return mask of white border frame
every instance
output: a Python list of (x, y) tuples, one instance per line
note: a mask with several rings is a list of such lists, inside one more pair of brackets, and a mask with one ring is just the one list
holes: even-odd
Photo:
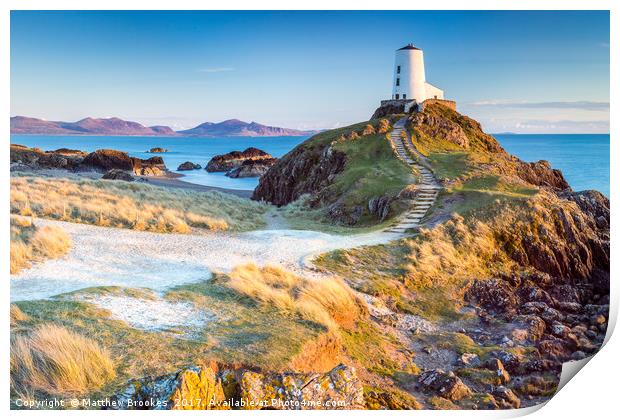
[[(81, 2), (73, 0), (4, 0), (1, 5), (0, 24), (1, 43), (0, 48), (3, 101), (1, 106), (5, 117), (0, 120), (0, 126), (5, 139), (9, 139), (10, 88), (10, 10), (137, 10), (141, 9), (170, 10), (262, 10), (266, 9), (301, 10), (377, 10), (379, 6), (383, 10), (611, 10), (610, 63), (610, 131), (611, 147), (610, 198), (618, 196), (618, 169), (620, 147), (617, 143), (618, 119), (617, 102), (619, 90), (618, 79), (619, 70), (617, 44), (620, 7), (612, 0), (471, 0), (466, 2), (457, 0), (414, 1), (390, 0), (381, 2), (362, 0), (353, 3), (340, 0), (303, 0), (294, 2), (279, 0), (264, 0), (260, 1), (240, 0), (228, 2), (177, 0), (170, 2), (162, 0), (152, 0), (145, 2), (134, 0), (92, 0)], [(249, 415), (257, 417), (274, 416), (278, 417), (293, 416), (313, 417), (326, 415), (343, 418), (354, 415), (366, 418), (378, 416), (428, 418), (450, 418), (469, 419), (509, 417), (521, 416), (536, 411), (532, 418), (544, 418), (548, 415), (565, 419), (577, 418), (606, 419), (616, 411), (617, 379), (620, 372), (619, 364), (620, 344), (617, 338), (609, 340), (617, 319), (618, 309), (618, 252), (613, 239), (611, 245), (611, 306), (608, 333), (605, 346), (579, 375), (579, 379), (572, 381), (549, 401), (543, 410), (537, 411), (542, 406), (510, 411), (440, 411), (332, 412), (325, 414), (310, 411), (298, 413), (268, 411), (249, 414), (240, 411), (226, 412), (186, 412), (185, 416), (220, 416), (228, 418)], [(122, 412), (118, 413), (94, 411), (48, 411), (44, 413), (28, 411), (12, 411), (10, 415), (16, 418), (50, 418), (83, 416), (88, 417), (107, 417), (118, 416), (135, 418), (164, 415), (153, 412)], [(5, 275), (0, 283), (3, 313), (8, 317), (10, 287), (8, 279), (9, 247), (6, 240), (9, 236), (9, 218), (5, 216), (1, 220), (4, 241), (2, 245), (2, 265)], [(3, 393), (7, 398), (5, 410), (9, 408), (9, 345), (10, 337), (9, 324), (5, 317), (2, 351), (4, 363), (0, 363), (2, 388)], [(1, 171), (0, 194), (8, 212), (9, 194), (9, 169), (7, 164)], [(612, 203), (611, 237), (616, 238), (618, 212)], [(2, 161), (8, 163), (8, 140), (0, 149)], [(170, 417), (183, 414), (169, 412)]]

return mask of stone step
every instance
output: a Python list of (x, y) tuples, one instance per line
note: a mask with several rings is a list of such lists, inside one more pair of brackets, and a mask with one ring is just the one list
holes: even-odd
[(416, 228), (420, 226), (416, 223), (410, 223), (408, 224), (401, 224), (394, 228), (398, 228), (405, 229)]

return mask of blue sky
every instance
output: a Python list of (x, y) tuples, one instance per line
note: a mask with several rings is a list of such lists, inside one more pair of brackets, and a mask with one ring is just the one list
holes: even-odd
[(609, 132), (609, 12), (564, 11), (540, 12), (413, 11), (381, 12), (151, 12), (147, 11), (119, 12), (13, 11), (11, 17), (11, 115), (24, 115), (53, 120), (77, 120), (87, 116), (104, 117), (116, 116), (149, 125), (166, 124), (176, 129), (192, 127), (202, 122), (234, 118), (293, 128), (330, 128), (368, 119), (381, 100), (390, 97), (394, 50), (412, 41), (425, 51), (427, 81), (445, 90), (446, 97), (457, 101), (459, 110), (481, 121), (488, 132), (569, 133)]

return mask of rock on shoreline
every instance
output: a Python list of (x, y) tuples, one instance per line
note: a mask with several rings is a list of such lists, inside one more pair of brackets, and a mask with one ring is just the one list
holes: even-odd
[(233, 178), (254, 177), (259, 177), (266, 173), (272, 165), (273, 166), (277, 161), (277, 158), (266, 158), (264, 159), (244, 160), (240, 166), (227, 172), (226, 176)]
[(177, 170), (180, 171), (186, 171), (193, 170), (202, 169), (202, 166), (198, 164), (188, 161), (186, 161), (178, 166)]
[(233, 178), (248, 177), (254, 177), (263, 175), (267, 170), (277, 162), (277, 159), (264, 151), (253, 147), (249, 147), (243, 151), (234, 151), (221, 155), (214, 156), (208, 163), (205, 169), (209, 172), (227, 172), (226, 175)]
[(142, 159), (130, 156), (124, 152), (108, 149), (101, 149), (88, 154), (82, 151), (62, 148), (54, 151), (46, 151), (36, 148), (29, 148), (25, 146), (12, 144), (10, 150), (11, 168), (26, 170), (49, 169), (63, 169), (76, 172), (85, 171), (107, 172), (113, 169), (122, 170), (134, 175), (153, 176), (161, 176), (166, 173), (167, 169), (161, 157), (155, 156), (148, 159)]

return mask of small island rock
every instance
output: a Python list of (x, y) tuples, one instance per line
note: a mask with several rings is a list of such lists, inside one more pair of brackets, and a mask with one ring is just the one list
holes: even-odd
[(227, 172), (241, 166), (245, 161), (252, 160), (272, 159), (273, 157), (269, 154), (259, 149), (251, 147), (242, 151), (234, 151), (221, 155), (214, 156), (208, 163), (205, 169), (209, 172)]
[(202, 168), (201, 165), (188, 161), (186, 161), (178, 166), (177, 170), (180, 171), (184, 171), (200, 169)]

